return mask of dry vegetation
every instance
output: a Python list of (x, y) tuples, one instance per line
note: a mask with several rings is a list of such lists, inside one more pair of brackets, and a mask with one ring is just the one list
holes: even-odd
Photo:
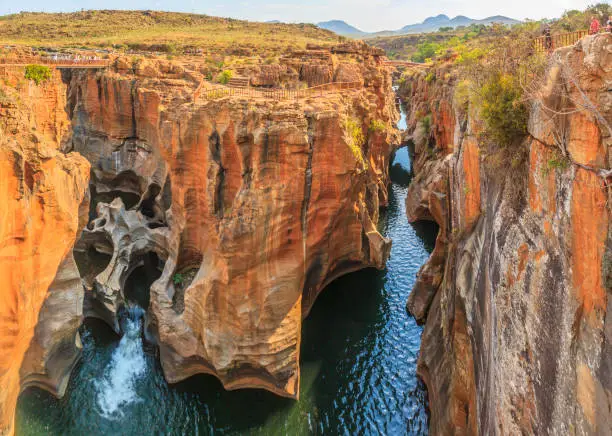
[(601, 3), (590, 6), (584, 11), (574, 10), (566, 11), (559, 19), (534, 21), (527, 20), (522, 23), (509, 27), (497, 24), (489, 25), (475, 24), (466, 27), (460, 26), (455, 29), (447, 28), (441, 28), (438, 32), (410, 35), (383, 37), (367, 40), (370, 44), (385, 50), (389, 58), (422, 62), (429, 60), (434, 60), (443, 56), (449, 51), (460, 54), (467, 49), (472, 49), (489, 45), (496, 44), (500, 36), (514, 37), (520, 35), (532, 38), (542, 36), (545, 26), (550, 26), (552, 34), (562, 33), (588, 29), (591, 17), (596, 16), (604, 26), (612, 12), (612, 6), (606, 3)]
[(267, 24), (193, 14), (150, 11), (119, 11), (101, 10), (70, 13), (22, 13), (0, 17), (0, 45), (8, 45), (112, 49), (116, 50), (155, 51), (178, 55), (186, 50), (197, 50), (204, 54), (247, 56), (253, 55), (274, 56), (292, 49), (302, 49), (309, 43), (324, 45), (336, 43), (340, 39), (337, 35), (309, 24)]

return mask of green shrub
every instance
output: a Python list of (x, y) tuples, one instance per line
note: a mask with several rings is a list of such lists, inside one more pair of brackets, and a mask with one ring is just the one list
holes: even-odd
[(372, 119), (370, 123), (370, 131), (375, 132), (381, 132), (385, 131), (387, 126), (385, 122), (381, 120), (376, 119)]
[(135, 72), (139, 67), (142, 62), (143, 62), (143, 58), (142, 57), (134, 56), (131, 59), (132, 68)]
[(486, 134), (499, 145), (504, 147), (512, 145), (527, 134), (528, 110), (522, 99), (522, 93), (521, 89), (512, 76), (497, 73), (491, 76), (482, 87), (479, 93), (480, 97), (480, 113), (486, 128)]
[(430, 136), (429, 135), (431, 131), (432, 118), (431, 114), (429, 114), (424, 117), (423, 118), (421, 121), (426, 136)]
[(417, 52), (412, 55), (412, 62), (424, 62), (429, 59), (430, 60), (434, 57), (436, 53), (441, 47), (439, 44), (431, 42), (425, 42), (417, 45)]
[(38, 86), (42, 82), (44, 82), (51, 79), (52, 75), (51, 70), (49, 67), (41, 65), (36, 65), (27, 65), (25, 68), (25, 78), (34, 81)]
[(232, 71), (228, 70), (225, 70), (219, 74), (216, 79), (217, 82), (224, 85), (227, 84), (232, 77), (233, 75)]
[(176, 44), (174, 43), (166, 43), (161, 45), (160, 50), (161, 51), (171, 55), (176, 53), (178, 52), (178, 48)]
[(179, 273), (176, 273), (173, 277), (173, 283), (176, 285), (182, 285), (183, 281), (184, 283), (184, 278), (183, 274)]
[(542, 168), (542, 172), (545, 177), (552, 171), (561, 170), (559, 171), (564, 171), (569, 168), (570, 164), (570, 160), (559, 152), (556, 152), (554, 157), (548, 160), (547, 164)]
[(457, 107), (466, 112), (469, 106), (470, 98), (470, 88), (471, 84), (469, 80), (463, 80), (457, 84), (455, 88), (454, 95), (454, 102)]
[(359, 161), (365, 169), (369, 168), (363, 156), (362, 147), (365, 143), (365, 137), (360, 122), (354, 118), (347, 118), (344, 122), (344, 128), (346, 135), (345, 140), (357, 161)]

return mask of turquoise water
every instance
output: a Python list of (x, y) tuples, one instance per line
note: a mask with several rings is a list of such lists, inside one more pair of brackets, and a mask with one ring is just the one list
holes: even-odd
[(343, 434), (427, 434), (426, 392), (416, 377), (416, 364), (422, 330), (406, 312), (405, 305), (417, 272), (434, 247), (436, 229), (429, 225), (411, 226), (406, 219), (404, 203), (410, 176), (410, 159), (407, 149), (399, 149), (391, 170), (393, 182), (390, 188), (390, 202), (380, 229), (394, 241), (391, 256), (385, 271), (365, 270), (346, 276), (334, 282), (322, 293), (304, 324), (301, 355), (301, 400), (282, 399), (260, 390), (225, 391), (214, 377), (199, 375), (177, 385), (168, 385), (165, 381), (154, 349), (141, 340), (141, 312), (135, 306), (123, 318), (124, 337), (119, 339), (104, 323), (89, 319), (82, 328), (83, 356), (71, 379), (66, 396), (61, 401), (38, 389), (29, 389), (21, 395), (17, 408), (16, 435), (36, 435), (43, 434), (80, 435), (123, 434), (127, 435), (256, 434), (274, 435)]

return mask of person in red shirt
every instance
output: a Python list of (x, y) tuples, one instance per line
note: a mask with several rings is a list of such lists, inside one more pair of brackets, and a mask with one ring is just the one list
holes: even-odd
[(592, 35), (599, 33), (601, 25), (600, 24), (600, 23), (595, 16), (593, 16), (591, 21), (589, 34)]

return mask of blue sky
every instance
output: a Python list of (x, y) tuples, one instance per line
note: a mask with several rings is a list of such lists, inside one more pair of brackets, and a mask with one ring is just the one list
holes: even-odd
[(265, 1), (259, 0), (103, 0), (0, 0), (0, 14), (15, 13), (23, 10), (53, 12), (86, 9), (149, 9), (191, 12), (261, 21), (276, 20), (291, 22), (316, 22), (334, 19), (341, 19), (366, 31), (374, 31), (399, 28), (407, 24), (418, 22), (429, 16), (444, 13), (450, 16), (465, 15), (475, 18), (482, 18), (493, 15), (505, 15), (516, 19), (552, 17), (558, 16), (568, 9), (582, 9), (597, 0), (271, 0)]

